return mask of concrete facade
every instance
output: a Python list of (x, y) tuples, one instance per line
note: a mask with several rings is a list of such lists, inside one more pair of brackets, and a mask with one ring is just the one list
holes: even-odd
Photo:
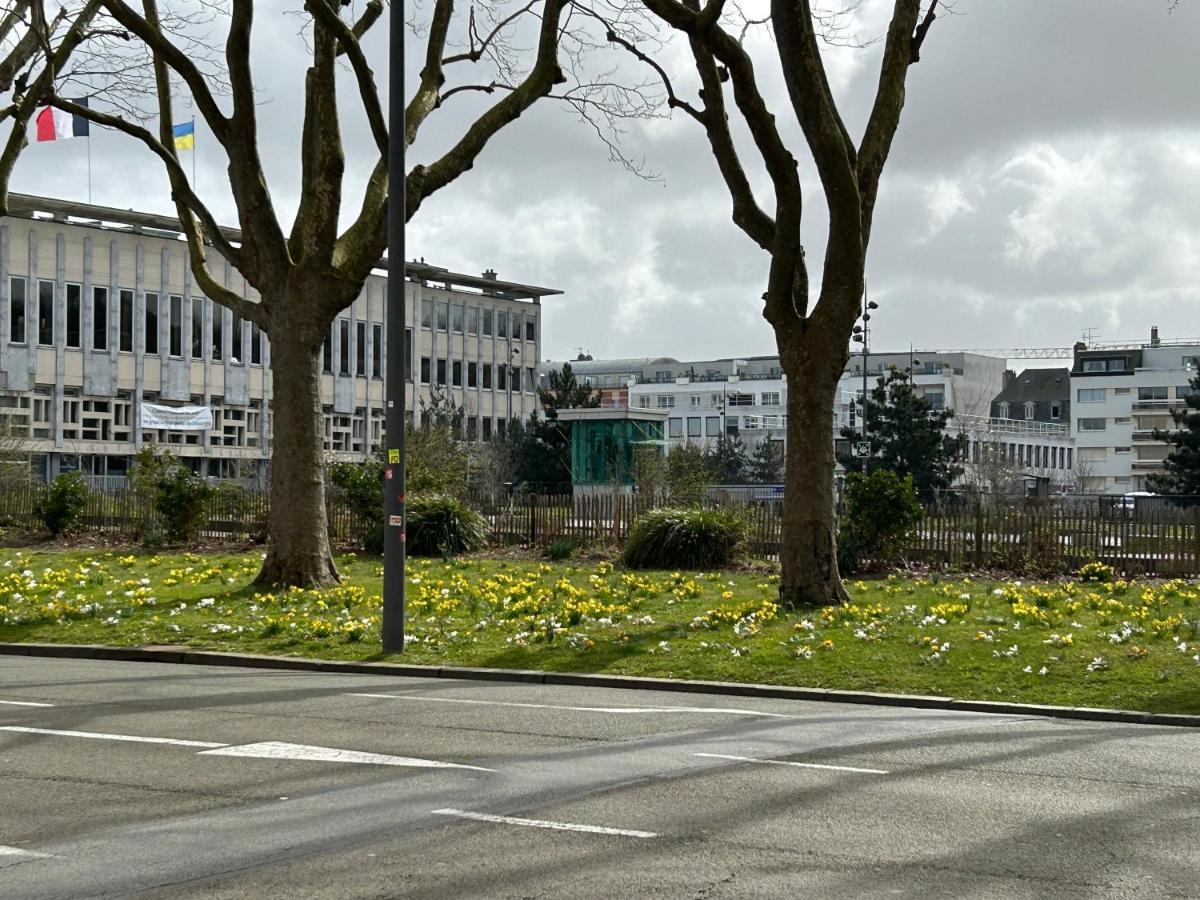
[[(146, 444), (162, 444), (206, 476), (251, 478), (263, 474), (271, 449), (270, 343), (259, 329), (203, 296), (194, 285), (184, 244), (172, 218), (13, 194), (10, 215), (0, 220), (0, 395), (6, 441), (17, 441), (42, 478), (76, 467), (93, 476), (124, 475), (134, 454)], [(511, 415), (528, 415), (536, 403), (534, 370), (540, 355), (540, 298), (558, 291), (501, 281), (491, 271), (479, 277), (458, 274), (422, 263), (411, 263), (405, 294), (409, 332), (408, 408), (418, 421), (426, 407), (448, 402), (463, 412), (466, 437), (486, 439)], [(387, 279), (378, 273), (371, 276), (358, 299), (335, 320), (322, 354), (322, 393), (325, 409), (325, 448), (332, 458), (362, 459), (382, 440), (386, 359), (384, 312)], [(141, 429), (141, 404), (205, 406), (212, 411), (213, 425), (207, 432)], [(252, 300), (256, 296), (237, 272), (213, 252), (209, 269), (223, 285)]]

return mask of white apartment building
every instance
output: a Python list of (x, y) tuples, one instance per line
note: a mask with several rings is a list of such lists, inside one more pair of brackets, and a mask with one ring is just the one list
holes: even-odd
[(1146, 477), (1163, 470), (1163, 463), (1170, 451), (1170, 445), (1154, 439), (1154, 429), (1173, 429), (1170, 411), (1183, 408), (1200, 361), (1200, 341), (1162, 341), (1155, 327), (1147, 344), (1090, 348), (1077, 343), (1071, 373), (1072, 405), (1072, 434), (1076, 442), (1081, 491), (1117, 494), (1146, 490)]
[[(203, 297), (193, 283), (184, 242), (172, 217), (12, 193), (9, 215), (0, 222), (0, 401), (6, 441), (17, 441), (41, 478), (74, 468), (94, 476), (124, 475), (134, 454), (146, 444), (163, 444), (203, 475), (250, 477), (263, 475), (271, 450), (270, 343), (259, 329)], [(528, 415), (536, 404), (534, 371), (540, 354), (540, 298), (559, 291), (498, 280), (493, 272), (468, 277), (420, 262), (409, 264), (407, 291), (409, 409), (416, 418), (435, 398), (448, 397), (463, 414), (467, 437), (489, 438), (510, 415)], [(334, 323), (322, 355), (326, 450), (335, 458), (362, 459), (382, 440), (386, 355), (384, 319), (386, 277), (372, 274), (359, 297)], [(175, 430), (142, 426), (161, 407), (201, 407), (208, 428)], [(253, 300), (254, 293), (225, 261), (212, 254), (212, 273), (222, 284)], [(226, 233), (236, 243), (241, 235), (232, 228)]]

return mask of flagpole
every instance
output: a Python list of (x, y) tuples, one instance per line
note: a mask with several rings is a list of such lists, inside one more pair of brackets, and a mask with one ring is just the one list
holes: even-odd
[(87, 148), (88, 170), (88, 198), (89, 206), (92, 202), (92, 163), (90, 139), (90, 128), (87, 137)]
[(193, 144), (192, 148), (193, 154), (193, 176), (192, 180), (193, 192), (198, 193), (198, 187), (196, 179), (196, 158), (197, 152), (195, 144), (195, 118), (193, 115), (192, 122), (192, 132)]

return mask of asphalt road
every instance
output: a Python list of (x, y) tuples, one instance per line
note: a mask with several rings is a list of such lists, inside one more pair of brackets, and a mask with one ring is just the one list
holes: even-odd
[(938, 711), (568, 687), (0, 656), (0, 899), (155, 896), (165, 898), (624, 897), (1200, 897), (1200, 734), (1185, 730)]

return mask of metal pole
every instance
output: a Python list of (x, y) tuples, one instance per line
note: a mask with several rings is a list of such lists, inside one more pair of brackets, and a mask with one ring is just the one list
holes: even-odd
[(385, 525), (383, 599), (381, 633), (383, 653), (403, 652), (405, 642), (405, 477), (406, 369), (409, 364), (406, 336), (405, 272), (405, 212), (404, 27), (404, 3), (396, 0), (390, 4), (389, 21), (390, 64), (389, 69), (389, 124), (388, 271), (385, 323), (386, 334), (385, 441), (387, 448), (384, 488)]
[[(863, 361), (862, 365), (863, 379), (863, 391), (861, 407), (862, 423), (862, 434), (864, 442), (869, 442), (867, 417), (868, 399), (868, 375), (867, 371), (869, 350), (869, 321), (867, 317), (867, 298), (865, 284), (862, 304), (863, 344)], [(870, 451), (864, 459), (864, 471), (869, 472)]]

